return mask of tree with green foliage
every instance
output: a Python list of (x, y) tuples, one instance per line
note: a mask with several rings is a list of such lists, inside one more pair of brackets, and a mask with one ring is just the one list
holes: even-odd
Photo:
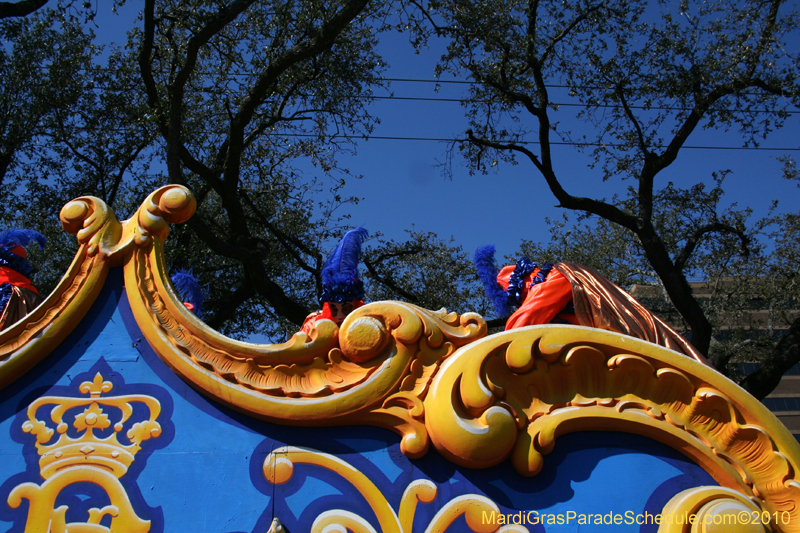
[(141, 187), (158, 181), (147, 171), (154, 152), (148, 150), (156, 141), (155, 129), (146, 119), (147, 108), (143, 93), (138, 87), (135, 65), (119, 50), (108, 53), (106, 68), (98, 65), (103, 49), (94, 43), (94, 35), (82, 19), (63, 10), (41, 10), (29, 16), (0, 22), (0, 36), (6, 46), (0, 52), (0, 67), (2, 71), (0, 127), (0, 183), (6, 192), (0, 217), (2, 227), (36, 228), (47, 236), (50, 243), (46, 252), (47, 261), (39, 261), (40, 252), (34, 249), (32, 259), (37, 266), (36, 282), (46, 291), (55, 286), (76, 252), (76, 244), (57, 225), (59, 209), (70, 199), (86, 194), (98, 196), (125, 215), (141, 198)]
[[(374, 120), (366, 111), (372, 88), (380, 84), (381, 61), (376, 52), (374, 17), (380, 17), (382, 5), (364, 0), (337, 1), (331, 4), (236, 1), (224, 6), (216, 2), (158, 2), (147, 0), (144, 7), (144, 24), (134, 37), (139, 53), (139, 66), (148, 104), (164, 146), (168, 182), (187, 185), (198, 196), (198, 213), (189, 221), (188, 250), (201, 246), (212, 252), (224, 285), (230, 288), (232, 298), (219, 304), (209, 324), (221, 328), (221, 318), (246, 302), (267, 307), (273, 316), (299, 325), (310, 311), (308, 303), (321, 286), (319, 274), (324, 259), (320, 244), (338, 236), (333, 211), (350, 200), (339, 195), (344, 178), (332, 179), (330, 203), (316, 212), (312, 197), (320, 184), (303, 182), (295, 167), (297, 159), (309, 160), (325, 174), (347, 172), (336, 168), (335, 153), (347, 147), (334, 134), (369, 132)], [(197, 256), (192, 252), (177, 261)], [(214, 267), (205, 263), (200, 271)]]
[(48, 0), (20, 0), (16, 2), (8, 2), (6, 1), (0, 2), (0, 19), (16, 17), (24, 17), (33, 13), (47, 4)]
[[(48, 5), (51, 0), (18, 0), (14, 2), (10, 1), (0, 1), (0, 20), (4, 19), (25, 17), (34, 13)], [(68, 11), (75, 15), (80, 15), (86, 20), (92, 20), (96, 14), (96, 4), (88, 0), (57, 0), (50, 5), (55, 10), (62, 11)], [(112, 0), (114, 7), (124, 4), (125, 0)]]
[(81, 95), (85, 79), (84, 72), (91, 66), (91, 39), (77, 22), (60, 16), (54, 11), (28, 18), (4, 22), (0, 29), (0, 40), (11, 45), (0, 49), (0, 77), (3, 81), (0, 90), (0, 186), (8, 186), (6, 181), (7, 175), (29, 158), (34, 150), (35, 140), (47, 127), (47, 122), (57, 114), (72, 114)]
[[(367, 107), (375, 90), (381, 87), (383, 62), (374, 48), (393, 6), (366, 0), (339, 0), (331, 4), (234, 1), (224, 6), (210, 0), (145, 1), (142, 19), (123, 48), (100, 49), (75, 13), (40, 10), (27, 17), (2, 20), (5, 113), (0, 148), (13, 155), (2, 177), (9, 199), (0, 215), (4, 224), (39, 228), (52, 239), (45, 264), (34, 250), (38, 282), (45, 291), (53, 286), (73, 255), (74, 247), (53, 223), (63, 203), (84, 193), (100, 196), (123, 217), (131, 215), (145, 193), (165, 183), (185, 183), (198, 197), (198, 211), (189, 224), (174, 227), (167, 258), (177, 268), (192, 268), (208, 292), (206, 321), (221, 332), (241, 337), (257, 333), (279, 339), (296, 330), (321, 294), (320, 270), (329, 251), (348, 227), (343, 207), (358, 200), (341, 194), (350, 173), (337, 165), (337, 154), (355, 147), (344, 134), (368, 134), (375, 122)], [(693, 298), (686, 276), (718, 281), (736, 271), (754, 280), (780, 272), (787, 281), (771, 290), (778, 308), (792, 283), (793, 242), (790, 233), (767, 255), (758, 236), (772, 226), (749, 223), (748, 211), (720, 207), (725, 170), (716, 174), (714, 187), (679, 187), (656, 179), (677, 157), (690, 135), (698, 128), (739, 125), (750, 143), (785, 118), (784, 106), (797, 103), (795, 58), (784, 56), (780, 45), (797, 25), (795, 14), (781, 15), (780, 4), (683, 6), (679, 17), (666, 5), (617, 0), (611, 3), (433, 3), (423, 6), (435, 30), (453, 39), (442, 68), (462, 68), (477, 81), (468, 104), (472, 128), (461, 145), (474, 171), (483, 171), (496, 162), (523, 156), (536, 168), (563, 207), (599, 216), (595, 229), (559, 233), (560, 258), (597, 266), (620, 285), (658, 282), (694, 334), (692, 339), (708, 350), (716, 320), (746, 306), (746, 289), (719, 291), (713, 305)], [(469, 259), (461, 248), (430, 233), (412, 232), (404, 243), (378, 238), (366, 243), (364, 270), (369, 299), (398, 298), (426, 307), (488, 311)], [(560, 181), (551, 145), (559, 138), (575, 141), (554, 117), (561, 113), (550, 100), (551, 83), (564, 84), (599, 134), (578, 143), (592, 153), (597, 180), (628, 179), (629, 197), (608, 201), (569, 194)], [(796, 359), (797, 341), (778, 347), (780, 367)], [(735, 360), (717, 348), (709, 354), (724, 372)], [(535, 150), (522, 142), (531, 130), (541, 143)], [(722, 46), (742, 52), (734, 59), (718, 50)], [(769, 363), (763, 366), (763, 383), (774, 377)], [(780, 231), (798, 231), (790, 216)], [(758, 344), (742, 336), (743, 347)]]
[[(337, 165), (337, 154), (356, 148), (346, 134), (368, 134), (376, 121), (367, 110), (373, 91), (383, 86), (383, 62), (374, 49), (390, 5), (362, 0), (329, 3), (238, 0), (225, 5), (210, 0), (146, 1), (140, 24), (134, 28), (124, 48), (94, 46), (90, 32), (64, 10), (46, 11), (0, 25), (28, 27), (41, 17), (60, 17), (52, 32), (74, 41), (71, 56), (59, 59), (72, 88), (69, 105), (50, 105), (29, 136), (27, 152), (8, 179), (15, 207), (3, 213), (3, 223), (43, 229), (55, 246), (48, 247), (46, 265), (35, 252), (36, 281), (44, 291), (53, 287), (74, 253), (74, 247), (53, 223), (63, 203), (83, 194), (99, 196), (125, 218), (138, 206), (144, 194), (166, 183), (183, 183), (196, 194), (199, 209), (188, 224), (173, 228), (166, 253), (174, 268), (191, 268), (207, 291), (205, 321), (226, 334), (243, 337), (257, 333), (280, 341), (294, 331), (318, 305), (321, 269), (327, 255), (348, 227), (344, 207), (358, 200), (341, 194), (350, 173)], [(366, 278), (369, 298), (401, 298), (426, 307), (468, 310), (481, 301), (470, 277), (470, 262), (461, 248), (425, 233), (412, 233), (406, 242), (384, 241), (377, 226), (365, 250)], [(33, 37), (19, 40), (10, 57), (22, 63), (26, 52), (43, 48)], [(21, 100), (13, 113), (15, 120), (30, 116), (29, 108)], [(31, 86), (39, 71), (33, 68), (19, 79)], [(65, 67), (80, 57), (83, 63), (72, 72)], [(451, 276), (440, 266), (452, 266)]]
[[(784, 373), (800, 361), (800, 276), (800, 212), (787, 214), (776, 221), (776, 227), (770, 236), (775, 250), (766, 258), (764, 273), (757, 281), (757, 295), (763, 301), (768, 303), (769, 314), (766, 335), (758, 336), (740, 335), (745, 338), (739, 345), (750, 342), (766, 347), (766, 355), (759, 358), (764, 364), (754, 372), (744, 377), (739, 384), (758, 398), (763, 398), (775, 389)], [(771, 331), (777, 324), (790, 324), (789, 329), (776, 343)], [(741, 329), (752, 329), (752, 324)]]
[[(456, 142), (472, 171), (485, 172), (498, 162), (528, 162), (563, 208), (594, 215), (635, 235), (645, 259), (690, 329), (692, 342), (702, 353), (709, 353), (713, 328), (700, 302), (693, 297), (687, 278), (700, 248), (715, 239), (736, 239), (742, 256), (750, 253), (752, 244), (743, 211), (719, 212), (717, 187), (707, 192), (701, 185), (706, 176), (695, 176), (696, 185), (684, 188), (664, 182), (663, 176), (698, 130), (713, 128), (739, 128), (746, 144), (756, 145), (787, 118), (786, 109), (799, 105), (798, 55), (789, 44), (798, 27), (798, 13), (781, 0), (765, 2), (714, 1), (669, 3), (638, 0), (491, 1), (432, 0), (415, 2), (420, 30), (447, 38), (449, 43), (439, 71), (467, 74), (475, 82), (465, 103), (471, 129)], [(627, 180), (628, 196), (622, 199), (589, 198), (566, 186), (552, 149), (557, 142), (575, 143), (592, 156), (585, 177), (599, 182)], [(557, 91), (559, 101), (581, 108), (576, 117), (589, 123), (584, 135), (576, 138), (567, 128), (573, 107), (558, 106), (552, 98)], [(674, 215), (659, 209), (676, 203), (683, 205), (682, 220), (663, 220)]]
[(443, 307), (449, 310), (472, 311), (484, 314), (490, 313), (490, 305), (484, 294), (482, 286), (477, 282), (476, 271), (471, 258), (462, 248), (454, 243), (452, 238), (448, 242), (429, 232), (408, 231), (409, 239), (403, 242), (379, 240), (378, 246), (371, 248), (365, 255), (366, 279), (371, 280), (367, 293), (369, 300), (399, 300), (415, 304), (421, 307), (435, 310)]

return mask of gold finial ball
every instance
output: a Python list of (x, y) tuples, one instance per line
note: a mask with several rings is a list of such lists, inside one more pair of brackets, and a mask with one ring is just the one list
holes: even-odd
[(283, 484), (289, 481), (293, 474), (293, 464), (289, 458), (282, 454), (271, 453), (266, 459), (263, 468), (264, 475), (268, 482), (275, 484)]
[(192, 193), (186, 188), (182, 186), (174, 185), (168, 188), (161, 196), (158, 203), (159, 210), (164, 214), (166, 219), (172, 223), (181, 223), (186, 221), (194, 214), (196, 207), (196, 201)]
[(388, 332), (380, 321), (375, 318), (367, 316), (361, 316), (354, 319), (345, 320), (339, 334), (340, 346), (344, 355), (353, 362), (364, 362), (380, 354), (388, 340)]
[(60, 219), (63, 227), (69, 234), (75, 234), (83, 228), (83, 223), (91, 215), (91, 209), (88, 203), (80, 199), (69, 201), (63, 208), (60, 213)]
[(429, 448), (429, 440), (424, 436), (414, 433), (406, 433), (401, 440), (401, 450), (404, 455), (410, 458), (415, 459), (420, 458), (426, 454)]

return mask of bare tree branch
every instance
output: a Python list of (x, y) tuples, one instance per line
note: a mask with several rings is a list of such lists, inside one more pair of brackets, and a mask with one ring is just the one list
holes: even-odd
[(295, 260), (302, 269), (310, 273), (314, 276), (321, 291), (320, 271), (319, 267), (314, 267), (310, 265), (296, 252), (295, 247), (316, 259), (317, 265), (321, 262), (321, 255), (313, 251), (307, 247), (301, 242), (289, 235), (284, 233), (271, 223), (257, 207), (250, 197), (246, 192), (242, 192), (242, 197), (254, 213), (259, 219), (278, 240)]
[(718, 232), (735, 234), (739, 237), (744, 255), (749, 254), (750, 239), (743, 231), (728, 224), (717, 222), (705, 225), (695, 230), (692, 235), (688, 238), (682, 250), (676, 257), (674, 261), (674, 265), (677, 270), (683, 271), (686, 263), (704, 235), (714, 232)]
[(621, 84), (618, 84), (615, 90), (615, 92), (619, 98), (625, 114), (635, 129), (640, 150), (641, 150), (645, 157), (651, 156), (651, 154), (648, 149), (645, 137), (641, 125), (629, 106), (625, 95), (624, 88)]
[(225, 299), (224, 303), (209, 317), (204, 316), (204, 320), (208, 326), (216, 330), (221, 329), (226, 322), (234, 317), (241, 306), (249, 300), (253, 295), (254, 290), (248, 278), (246, 276), (243, 283)]
[(592, 6), (582, 12), (560, 32), (550, 42), (541, 56), (540, 61), (542, 63), (546, 62), (556, 46), (562, 41), (581, 23), (587, 20), (591, 14), (602, 8), (605, 4), (601, 3)]
[(15, 17), (24, 17), (34, 12), (47, 4), (48, 0), (21, 0), (18, 2), (0, 2), (0, 19)]
[(298, 43), (271, 62), (265, 70), (258, 78), (239, 107), (237, 114), (231, 122), (228, 136), (229, 142), (225, 173), (225, 186), (229, 193), (234, 193), (238, 183), (241, 160), (240, 154), (244, 151), (244, 130), (251, 121), (257, 108), (281, 75), (294, 65), (330, 49), (339, 35), (346, 27), (366, 6), (369, 0), (350, 0), (343, 8), (326, 22), (311, 36), (306, 40)]
[(409, 292), (403, 289), (391, 280), (380, 275), (375, 268), (373, 261), (363, 260), (364, 263), (368, 270), (370, 278), (372, 278), (396, 293), (406, 300), (412, 303), (416, 303), (420, 300)]
[(472, 131), (468, 129), (467, 133), (469, 142), (477, 145), (500, 150), (508, 150), (521, 153), (528, 157), (544, 176), (553, 194), (560, 203), (559, 207), (589, 212), (615, 222), (635, 232), (636, 226), (635, 218), (611, 204), (585, 197), (575, 197), (566, 192), (552, 172), (547, 169), (534, 153), (523, 146), (512, 143), (507, 144), (476, 137)]

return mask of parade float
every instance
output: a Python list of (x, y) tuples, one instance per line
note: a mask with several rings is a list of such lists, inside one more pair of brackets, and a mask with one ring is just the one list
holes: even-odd
[(340, 326), (325, 319), (281, 345), (256, 345), (230, 339), (209, 328), (182, 303), (170, 281), (162, 249), (171, 225), (186, 222), (196, 209), (192, 193), (180, 186), (166, 186), (151, 194), (132, 218), (123, 222), (98, 198), (84, 197), (69, 202), (60, 213), (63, 229), (76, 236), (81, 247), (58, 287), (32, 312), (0, 333), (0, 529), (12, 532), (384, 532), (542, 532), (581, 531), (737, 532), (764, 531), (800, 532), (800, 444), (762, 404), (706, 364), (661, 346), (612, 331), (571, 325), (530, 326), (489, 335), (482, 316), (428, 310), (397, 301), (371, 302), (351, 312)]

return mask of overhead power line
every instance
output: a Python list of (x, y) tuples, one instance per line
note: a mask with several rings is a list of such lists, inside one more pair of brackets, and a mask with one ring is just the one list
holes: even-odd
[[(383, 140), (437, 142), (453, 142), (458, 139), (448, 138), (416, 137), (365, 135), (337, 135), (331, 137), (332, 139), (361, 140)], [(712, 150), (729, 150), (793, 152), (800, 152), (800, 148), (766, 147), (749, 147), (686, 145), (681, 149)], [(557, 146), (594, 147), (623, 147), (623, 145), (612, 143), (583, 143), (573, 142), (553, 141), (548, 144)], [(275, 134), (280, 137), (318, 138), (318, 135), (308, 134), (288, 134)], [(514, 141), (507, 144), (526, 145), (540, 145), (540, 141)], [(658, 145), (650, 148), (665, 148), (667, 147)]]
[[(472, 85), (477, 84), (477, 82), (465, 80), (450, 80), (428, 79), (404, 78), (380, 78), (384, 81), (395, 82), (407, 82), (422, 83), (445, 84), (463, 84)], [(550, 87), (559, 88), (566, 88), (566, 86), (556, 85), (550, 85)]]
[[(421, 83), (439, 85), (482, 85), (479, 82), (472, 80), (440, 79), (410, 78), (399, 78), (377, 77), (373, 80), (380, 82), (380, 81), (410, 83)], [(546, 89), (599, 89), (604, 87), (599, 86), (581, 85), (545, 84)], [(97, 72), (118, 72), (123, 69), (118, 68), (111, 68), (99, 66), (94, 66), (89, 70)], [(257, 76), (259, 73), (237, 72), (231, 72), (229, 75), (238, 77)], [(760, 94), (756, 92), (742, 92), (749, 95)], [(39, 66), (40, 69), (47, 70), (46, 66)], [(81, 72), (86, 72), (87, 69), (77, 69)], [(788, 97), (792, 95), (784, 95)]]
[[(362, 99), (386, 100), (413, 101), (445, 102), (460, 103), (465, 101), (465, 99), (449, 98), (415, 97), (391, 96), (366, 96)], [(654, 106), (643, 106), (631, 105), (627, 107), (632, 109), (651, 110), (684, 111), (692, 111), (692, 108), (684, 107)], [(585, 104), (551, 102), (551, 105), (559, 107), (589, 107)], [(754, 109), (747, 112), (764, 113), (774, 113), (769, 110)], [(611, 108), (619, 106), (607, 105), (597, 105), (596, 108)], [(800, 111), (785, 111), (786, 114), (800, 114)], [(469, 101), (472, 103), (490, 103), (487, 101)], [(727, 109), (724, 111), (735, 112), (740, 111), (735, 109)]]
[[(451, 84), (482, 85), (478, 82), (469, 80), (446, 80), (432, 79), (410, 78), (378, 78), (379, 80), (393, 82), (423, 83), (436, 84)], [(547, 84), (546, 82), (545, 87), (549, 89), (553, 88), (570, 89), (601, 89), (601, 86), (579, 85)], [(744, 92), (742, 94), (752, 95), (761, 93), (753, 92)], [(790, 95), (783, 95), (789, 97)]]

